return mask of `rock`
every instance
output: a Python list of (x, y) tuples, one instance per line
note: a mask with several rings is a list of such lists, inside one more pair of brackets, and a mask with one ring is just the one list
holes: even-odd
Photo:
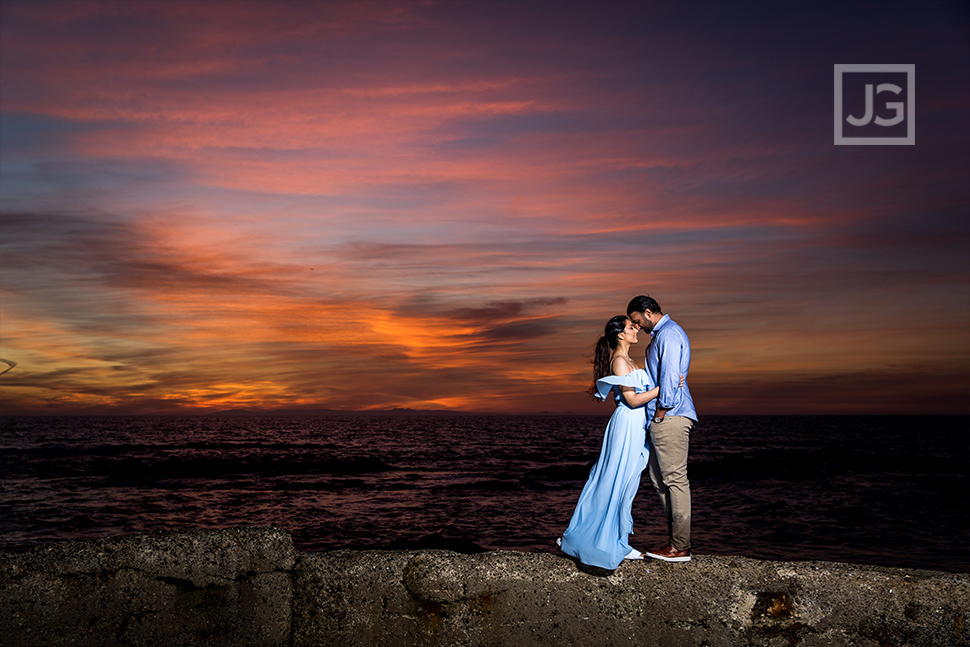
[(228, 530), (142, 533), (91, 541), (58, 542), (21, 554), (0, 554), (0, 642), (11, 647), (27, 646), (86, 645), (108, 647), (115, 645), (262, 645), (289, 645), (291, 621), (291, 572), (296, 556), (290, 534), (273, 528), (241, 528)]
[(412, 626), (419, 607), (405, 588), (402, 574), (408, 563), (417, 553), (410, 551), (347, 551), (305, 554), (301, 556), (294, 569), (293, 630), (293, 645), (351, 645), (390, 644), (402, 646), (414, 644), (417, 637)]
[(967, 612), (970, 607), (970, 575), (819, 562), (772, 562), (734, 557), (695, 556), (690, 563), (672, 564), (650, 560), (625, 563), (604, 577), (585, 573), (568, 557), (540, 553), (489, 552), (466, 555), (444, 550), (348, 551), (296, 554), (289, 534), (273, 527), (143, 534), (86, 542), (61, 542), (20, 554), (0, 554), (0, 642), (4, 647), (69, 645), (126, 646), (214, 645), (315, 647), (329, 645), (378, 647), (453, 646), (601, 645), (872, 647), (956, 647), (968, 645)]
[(466, 554), (472, 554), (488, 552), (485, 548), (471, 541), (447, 536), (439, 531), (419, 538), (415, 540), (396, 540), (387, 547), (388, 550), (446, 550)]
[(967, 575), (813, 562), (785, 563), (726, 557), (695, 556), (691, 563), (627, 562), (607, 577), (594, 577), (580, 571), (572, 561), (555, 555), (503, 552), (466, 556), (444, 551), (396, 552), (339, 551), (301, 557), (295, 570), (294, 645), (298, 647), (323, 644), (372, 646), (423, 645), (662, 645), (666, 646), (801, 645), (904, 645), (941, 647), (967, 644), (966, 612), (970, 605), (970, 579)]

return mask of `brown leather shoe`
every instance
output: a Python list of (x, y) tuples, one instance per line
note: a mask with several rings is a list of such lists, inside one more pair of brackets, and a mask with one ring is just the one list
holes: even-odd
[(645, 555), (655, 559), (657, 559), (669, 562), (686, 562), (691, 560), (691, 553), (689, 549), (681, 551), (678, 551), (668, 544), (660, 550), (655, 552), (646, 552)]

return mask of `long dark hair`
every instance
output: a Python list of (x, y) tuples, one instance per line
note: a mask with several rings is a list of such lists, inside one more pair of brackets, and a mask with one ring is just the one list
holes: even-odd
[(618, 336), (624, 331), (629, 320), (626, 315), (618, 315), (613, 317), (606, 323), (603, 336), (597, 341), (591, 362), (593, 366), (593, 381), (587, 392), (593, 398), (598, 400), (596, 382), (601, 378), (612, 374), (610, 358), (618, 343)]

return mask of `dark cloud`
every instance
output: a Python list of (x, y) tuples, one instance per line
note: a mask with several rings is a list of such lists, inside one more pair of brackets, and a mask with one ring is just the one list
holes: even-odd
[(58, 214), (50, 213), (11, 213), (0, 215), (0, 232), (3, 238), (3, 267), (9, 276), (15, 273), (21, 278), (8, 284), (15, 290), (25, 280), (40, 298), (55, 283), (66, 281), (84, 289), (103, 288), (183, 293), (201, 291), (214, 296), (221, 294), (236, 295), (274, 293), (286, 288), (277, 281), (220, 271), (213, 262), (207, 268), (207, 260), (153, 239), (151, 235), (126, 220), (105, 215)]
[(477, 307), (461, 308), (445, 311), (443, 315), (459, 321), (470, 322), (492, 322), (516, 320), (527, 314), (537, 313), (541, 315), (556, 314), (560, 313), (567, 302), (566, 298), (546, 298), (492, 303), (485, 303)]

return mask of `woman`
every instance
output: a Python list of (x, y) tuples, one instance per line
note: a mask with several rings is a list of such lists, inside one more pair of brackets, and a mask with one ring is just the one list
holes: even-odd
[(639, 327), (627, 317), (615, 316), (606, 323), (604, 335), (597, 342), (593, 363), (593, 384), (589, 390), (590, 395), (603, 401), (612, 390), (616, 408), (607, 426), (599, 458), (592, 468), (569, 525), (560, 541), (561, 549), (584, 564), (610, 570), (615, 570), (624, 559), (642, 559), (643, 555), (630, 546), (627, 538), (632, 532), (632, 502), (639, 486), (641, 472), (646, 468), (649, 451), (645, 443), (646, 409), (643, 405), (657, 397), (659, 389), (653, 386), (646, 371), (638, 368), (629, 355), (630, 346), (638, 342)]

